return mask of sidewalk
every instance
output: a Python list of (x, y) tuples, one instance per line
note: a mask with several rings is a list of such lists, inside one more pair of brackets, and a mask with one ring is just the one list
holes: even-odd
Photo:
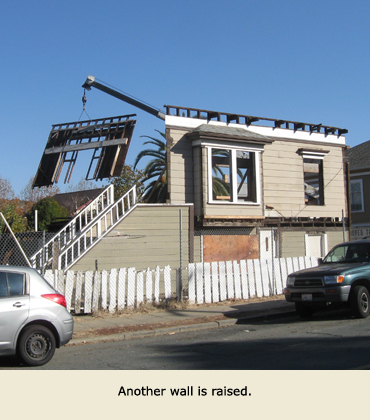
[(156, 335), (173, 334), (193, 330), (216, 328), (237, 324), (238, 319), (258, 317), (294, 311), (294, 305), (286, 302), (284, 296), (273, 296), (268, 298), (252, 299), (246, 301), (230, 302), (219, 304), (190, 305), (185, 309), (153, 309), (146, 313), (138, 312), (127, 313), (120, 315), (103, 314), (99, 316), (75, 316), (75, 327), (73, 337), (69, 345), (76, 345), (102, 341), (115, 341)]

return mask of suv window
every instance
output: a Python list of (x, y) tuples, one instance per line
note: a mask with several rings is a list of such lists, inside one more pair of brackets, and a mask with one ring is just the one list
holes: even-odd
[(359, 244), (341, 245), (336, 247), (331, 251), (329, 253), (325, 258), (323, 262), (325, 263), (344, 262), (370, 262), (370, 244), (358, 243)]
[(25, 277), (23, 274), (19, 273), (4, 272), (0, 272), (0, 297), (17, 296), (25, 294)]

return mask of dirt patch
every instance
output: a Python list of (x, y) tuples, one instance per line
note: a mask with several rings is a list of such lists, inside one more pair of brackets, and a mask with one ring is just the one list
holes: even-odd
[(132, 332), (144, 330), (154, 330), (158, 329), (185, 325), (202, 324), (202, 323), (215, 322), (222, 320), (229, 319), (223, 315), (217, 315), (215, 316), (210, 316), (198, 318), (194, 318), (185, 320), (177, 320), (169, 322), (156, 323), (140, 324), (130, 325), (126, 326), (106, 327), (98, 329), (94, 329), (83, 331), (73, 333), (73, 339), (89, 338), (95, 336), (103, 336), (123, 333), (128, 332)]
[[(231, 300), (217, 303), (197, 305), (184, 304), (175, 302), (165, 308), (151, 305), (144, 305), (136, 309), (128, 309), (119, 313), (112, 313), (100, 311), (91, 315), (78, 315), (74, 317), (76, 323), (81, 322), (87, 318), (98, 318), (103, 319), (129, 317), (134, 317), (138, 314), (161, 312), (167, 312), (188, 309), (212, 307), (218, 308), (223, 307), (228, 307), (235, 310), (228, 310), (223, 314), (211, 315), (185, 319), (178, 319), (171, 321), (152, 323), (144, 323), (140, 324), (140, 322), (130, 325), (122, 325), (99, 328), (92, 328), (82, 331), (76, 331), (73, 335), (73, 339), (87, 339), (93, 337), (99, 337), (146, 330), (148, 331), (172, 327), (201, 324), (205, 323), (222, 321), (222, 320), (243, 318), (246, 314), (241, 308), (237, 310), (237, 305), (252, 304), (267, 301), (285, 300), (282, 295), (260, 298), (253, 298), (246, 300)], [(255, 308), (254, 314), (258, 316), (262, 313), (266, 313), (266, 309), (256, 310)]]
[(88, 317), (98, 318), (102, 319), (122, 317), (129, 317), (138, 314), (165, 312), (177, 310), (182, 310), (205, 307), (216, 307), (229, 306), (234, 304), (241, 305), (268, 301), (285, 300), (284, 296), (280, 295), (265, 297), (259, 298), (257, 297), (244, 300), (231, 299), (231, 300), (221, 302), (197, 304), (190, 304), (187, 302), (168, 301), (166, 304), (164, 303), (158, 305), (146, 304), (141, 305), (137, 308), (126, 308), (120, 311), (111, 313), (107, 311), (97, 311), (92, 314), (82, 314), (74, 315), (75, 322), (79, 322), (79, 320)]

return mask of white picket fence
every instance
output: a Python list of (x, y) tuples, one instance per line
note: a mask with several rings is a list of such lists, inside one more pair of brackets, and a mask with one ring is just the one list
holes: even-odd
[(64, 274), (63, 270), (47, 270), (44, 276), (47, 281), (60, 293), (64, 294), (67, 302), (67, 308), (70, 312), (72, 310), (77, 314), (84, 313), (86, 314), (95, 312), (99, 310), (113, 312), (129, 308), (137, 307), (144, 303), (151, 304), (151, 303), (158, 304), (161, 299), (169, 299), (172, 297), (171, 284), (171, 268), (167, 265), (162, 271), (158, 266), (155, 270), (137, 271), (133, 268), (126, 268), (99, 271), (75, 272), (71, 270)]
[(295, 271), (316, 266), (318, 262), (316, 257), (295, 257), (269, 260), (248, 260), (206, 263), (191, 263), (185, 270), (187, 274), (181, 273), (179, 269), (175, 269), (175, 281), (171, 275), (171, 268), (167, 265), (163, 270), (158, 267), (154, 270), (137, 271), (133, 268), (125, 268), (99, 271), (75, 272), (71, 270), (65, 273), (61, 270), (47, 270), (44, 277), (56, 290), (65, 295), (68, 310), (78, 314), (82, 313), (86, 314), (93, 313), (100, 310), (114, 312), (129, 308), (138, 307), (142, 304), (159, 304), (161, 301), (179, 297), (182, 290), (188, 288), (188, 303), (197, 304), (220, 302), (233, 299), (245, 299), (283, 294), (282, 293), (287, 275)]
[(294, 257), (292, 258), (279, 258), (267, 260), (248, 260), (220, 262), (189, 264), (188, 269), (189, 273), (188, 284), (188, 295), (189, 303), (195, 303), (200, 304), (207, 303), (220, 302), (232, 299), (247, 299), (255, 297), (265, 297), (282, 294), (287, 275), (291, 273), (302, 269), (314, 267), (318, 265), (318, 261), (316, 257)]

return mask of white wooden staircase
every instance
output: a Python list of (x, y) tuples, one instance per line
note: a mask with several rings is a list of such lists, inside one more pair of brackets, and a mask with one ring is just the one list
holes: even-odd
[(67, 270), (74, 264), (108, 233), (117, 224), (132, 211), (137, 202), (136, 187), (133, 187), (114, 203), (114, 190), (113, 185), (110, 185), (95, 199), (90, 203), (80, 212), (60, 231), (50, 240), (36, 253), (30, 259), (31, 265), (38, 270), (52, 269)]

